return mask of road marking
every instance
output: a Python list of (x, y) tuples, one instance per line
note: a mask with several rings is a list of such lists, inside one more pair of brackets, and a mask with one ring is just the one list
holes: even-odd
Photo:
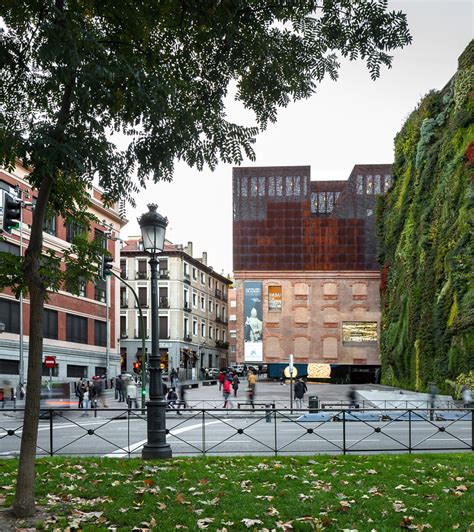
[[(125, 452), (122, 448), (111, 453), (104, 455), (106, 457), (123, 457), (128, 456), (128, 453), (138, 451), (148, 441), (145, 439), (127, 447), (125, 447)], [(177, 435), (186, 432), (190, 431), (203, 426), (201, 423), (187, 427), (183, 427), (175, 430), (170, 430), (170, 432), (167, 436), (168, 439), (171, 436)], [(210, 422), (203, 424), (206, 426), (222, 423), (222, 421), (218, 420)]]

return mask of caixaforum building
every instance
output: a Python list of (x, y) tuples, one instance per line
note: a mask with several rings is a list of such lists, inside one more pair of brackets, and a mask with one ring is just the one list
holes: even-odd
[(337, 181), (311, 181), (310, 166), (233, 168), (233, 249), (236, 301), (237, 361), (254, 365), (267, 364), (270, 377), (278, 377), (292, 353), (300, 375), (357, 382), (374, 381), (379, 365), (380, 289), (380, 270), (376, 255), (375, 212), (376, 196), (387, 191), (391, 184), (391, 164), (355, 165), (348, 179)]

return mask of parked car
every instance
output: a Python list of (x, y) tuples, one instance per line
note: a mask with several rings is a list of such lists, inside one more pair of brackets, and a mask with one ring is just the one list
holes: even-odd
[(216, 379), (217, 378), (219, 373), (219, 369), (217, 368), (209, 368), (208, 370), (209, 378), (214, 379)]
[(239, 376), (243, 376), (244, 370), (243, 364), (232, 364), (231, 367), (232, 371)]

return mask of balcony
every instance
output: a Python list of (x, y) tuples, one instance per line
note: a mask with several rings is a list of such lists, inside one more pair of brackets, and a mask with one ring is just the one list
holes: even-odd
[(183, 276), (183, 281), (188, 284), (190, 285), (191, 284), (190, 275), (188, 273), (184, 273)]
[(160, 308), (170, 308), (170, 305), (168, 297), (164, 296), (161, 296), (159, 299), (159, 304)]
[(223, 292), (222, 297), (221, 299), (225, 302), (229, 301), (228, 300), (227, 294)]
[[(141, 331), (142, 330), (135, 330), (134, 338), (136, 339), (140, 339), (142, 338)], [(145, 337), (145, 338), (149, 338), (148, 332), (147, 330)]]
[(215, 343), (217, 348), (224, 349), (228, 349), (229, 345), (229, 343), (221, 340), (216, 340)]
[(127, 339), (128, 337), (128, 333), (124, 331), (121, 331), (120, 334), (120, 338), (123, 339)]
[(159, 278), (162, 279), (168, 279), (170, 278), (169, 274), (169, 270), (165, 269), (160, 269), (159, 272)]
[(191, 342), (192, 340), (192, 336), (187, 333), (183, 336), (183, 340), (186, 342)]
[(222, 291), (219, 289), (215, 289), (215, 297), (220, 298), (218, 299), (222, 299)]
[(120, 303), (120, 307), (123, 308), (128, 308), (128, 300), (121, 300)]
[(135, 302), (135, 308), (137, 308), (138, 309), (140, 304), (140, 306), (142, 309), (150, 307), (146, 301), (139, 301), (139, 304), (138, 306), (137, 302)]
[(191, 312), (191, 307), (189, 303), (185, 302), (183, 306), (183, 310), (187, 312)]
[(129, 279), (128, 278), (127, 271), (125, 270), (121, 270), (120, 273), (120, 277), (125, 280)]
[(217, 323), (223, 323), (222, 320), (223, 319), (219, 316), (216, 316), (215, 321)]
[(135, 274), (135, 279), (148, 279), (148, 272), (144, 272), (138, 271)]

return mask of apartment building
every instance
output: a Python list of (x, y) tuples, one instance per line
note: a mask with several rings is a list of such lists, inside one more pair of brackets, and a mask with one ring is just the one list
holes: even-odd
[[(108, 279), (109, 287), (109, 304), (107, 313), (106, 296), (106, 282), (98, 278), (95, 282), (79, 282), (79, 295), (74, 295), (65, 287), (57, 292), (51, 292), (45, 304), (44, 335), (44, 356), (55, 356), (57, 364), (53, 371), (53, 379), (59, 381), (74, 380), (80, 377), (90, 378), (95, 375), (115, 376), (120, 370), (120, 357), (117, 339), (119, 327), (119, 297), (118, 282), (113, 278)], [(24, 377), (27, 373), (30, 311), (28, 296), (24, 297), (20, 309), (20, 302), (8, 288), (0, 293), (0, 320), (5, 326), (4, 332), (0, 334), (0, 377), (17, 383), (20, 377), (20, 353), (22, 344)], [(28, 170), (19, 165), (11, 172), (0, 168), (0, 188), (14, 194), (15, 187), (21, 188), (23, 200), (33, 205), (23, 209), (23, 223), (21, 228), (13, 229), (12, 234), (3, 234), (0, 243), (0, 251), (20, 255), (20, 234), (22, 238), (23, 254), (28, 244), (32, 219), (32, 211), (36, 198), (36, 191), (32, 189), (27, 180)], [(101, 240), (114, 259), (114, 272), (119, 272), (119, 243), (106, 237), (108, 233), (113, 237), (118, 236), (126, 221), (119, 213), (119, 206), (106, 207), (103, 203), (100, 190), (94, 187), (90, 190), (91, 200), (91, 211), (101, 223), (92, 223), (91, 237)], [(78, 229), (72, 224), (66, 224), (60, 216), (53, 216), (47, 220), (44, 229), (44, 251), (52, 250), (59, 256), (69, 247)], [(43, 376), (49, 376), (49, 369), (43, 365)]]
[(391, 165), (355, 165), (348, 179), (336, 181), (310, 181), (310, 166), (233, 168), (233, 251), (236, 294), (236, 319), (237, 361), (252, 364), (265, 363), (269, 365), (269, 376), (278, 376), (292, 353), (300, 374), (329, 378), (336, 377), (357, 382), (373, 380), (380, 363), (379, 352), (380, 307), (380, 268), (376, 257), (375, 214), (376, 195), (386, 192), (391, 184)]
[[(183, 378), (201, 378), (204, 368), (227, 366), (228, 354), (228, 286), (232, 283), (225, 277), (217, 273), (207, 263), (207, 253), (203, 253), (201, 258), (194, 258), (192, 242), (188, 242), (187, 246), (173, 244), (166, 240), (164, 250), (159, 256), (159, 314), (160, 352), (163, 370), (178, 368)], [(120, 348), (123, 371), (132, 371), (134, 363), (142, 357), (142, 330), (137, 303), (130, 287), (134, 289), (143, 312), (147, 351), (151, 350), (151, 315), (149, 258), (143, 250), (141, 237), (131, 237), (121, 250), (120, 266), (123, 282), (120, 288)]]

